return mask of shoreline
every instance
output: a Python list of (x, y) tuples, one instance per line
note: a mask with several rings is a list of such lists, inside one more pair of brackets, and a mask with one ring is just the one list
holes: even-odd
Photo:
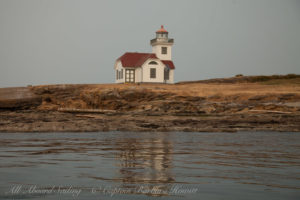
[(164, 132), (168, 131), (185, 132), (225, 132), (248, 131), (273, 131), (300, 132), (300, 76), (281, 76), (271, 76), (267, 78), (255, 77), (244, 77), (221, 79), (187, 83), (180, 83), (171, 85), (165, 84), (123, 84), (63, 85), (48, 85), (12, 88), (0, 88), (0, 132), (72, 132), (129, 131)]
[(38, 112), (34, 111), (19, 112), (10, 111), (0, 112), (0, 117), (2, 120), (0, 128), (0, 132), (108, 132), (115, 131), (138, 132), (227, 132), (250, 131), (266, 131), (289, 132), (300, 132), (300, 115), (278, 114), (262, 114), (258, 115), (254, 114), (212, 115), (206, 116), (174, 116), (166, 115), (156, 116), (134, 115), (116, 115), (94, 114), (80, 114), (56, 112)]

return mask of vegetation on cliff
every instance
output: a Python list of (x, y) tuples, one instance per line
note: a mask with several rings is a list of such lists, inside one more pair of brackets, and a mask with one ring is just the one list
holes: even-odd
[[(288, 76), (252, 77), (239, 76), (227, 79), (216, 79), (204, 81), (179, 83), (174, 85), (156, 84), (110, 84), (88, 85), (55, 85), (33, 86), (22, 88), (8, 88), (0, 89), (0, 118), (2, 119), (0, 131), (10, 130), (10, 123), (20, 124), (19, 130), (25, 129), (29, 131), (49, 131), (53, 130), (62, 131), (72, 130), (76, 131), (85, 130), (89, 131), (106, 130), (154, 130), (158, 131), (171, 130), (211, 131), (226, 130), (251, 130), (257, 128), (261, 130), (279, 130), (300, 131), (300, 77), (296, 75), (286, 75)], [(16, 112), (24, 114), (19, 121), (8, 117), (8, 113), (17, 117)], [(31, 113), (32, 117), (36, 116), (36, 120), (29, 120), (31, 124), (25, 123), (29, 119), (23, 120), (29, 115), (23, 113)], [(38, 129), (34, 124), (44, 118), (46, 120), (41, 122)], [(66, 123), (65, 116), (73, 120)], [(126, 120), (126, 125), (122, 124), (122, 120)], [(77, 129), (72, 122), (78, 124)], [(52, 118), (48, 116), (56, 116)]]

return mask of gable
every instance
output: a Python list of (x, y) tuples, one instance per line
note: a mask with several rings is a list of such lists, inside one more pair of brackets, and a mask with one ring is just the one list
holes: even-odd
[(144, 61), (146, 62), (143, 63), (142, 68), (146, 67), (144, 66), (151, 67), (160, 67), (164, 68), (165, 66), (160, 59), (156, 58), (157, 59), (151, 58), (148, 59)]

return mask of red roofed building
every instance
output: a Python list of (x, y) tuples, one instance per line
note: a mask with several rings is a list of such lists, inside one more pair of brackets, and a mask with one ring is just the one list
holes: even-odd
[(152, 39), (150, 43), (152, 47), (152, 53), (127, 52), (117, 59), (114, 66), (116, 73), (116, 83), (174, 83), (174, 73), (175, 67), (172, 61), (171, 56), (171, 48), (174, 42), (173, 39), (168, 38), (168, 33), (163, 26), (156, 32), (156, 38)]

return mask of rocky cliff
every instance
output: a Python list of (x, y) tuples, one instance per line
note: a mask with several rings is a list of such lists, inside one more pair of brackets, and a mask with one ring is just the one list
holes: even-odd
[[(300, 131), (300, 79), (297, 75), (293, 77), (289, 75), (285, 78), (267, 78), (263, 81), (255, 82), (250, 81), (242, 82), (240, 78), (236, 81), (221, 81), (217, 79), (204, 82), (188, 82), (171, 85), (157, 84), (134, 84), (72, 85), (50, 85), (19, 88), (6, 88), (0, 89), (0, 131), (113, 131), (117, 130), (126, 131), (223, 131), (256, 130)], [(255, 80), (248, 77), (243, 80)]]

